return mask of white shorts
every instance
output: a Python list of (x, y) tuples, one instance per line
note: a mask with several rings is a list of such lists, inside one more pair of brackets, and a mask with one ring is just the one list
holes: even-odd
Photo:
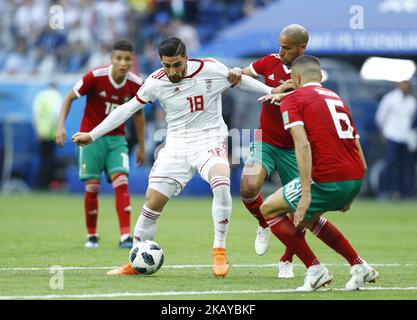
[(161, 149), (149, 175), (149, 187), (165, 195), (169, 198), (173, 195), (178, 195), (198, 171), (203, 180), (209, 183), (208, 179), (208, 175), (210, 168), (217, 164), (223, 164), (229, 166), (227, 154), (227, 137), (221, 136), (210, 140), (210, 144), (189, 144), (185, 146), (170, 144)]

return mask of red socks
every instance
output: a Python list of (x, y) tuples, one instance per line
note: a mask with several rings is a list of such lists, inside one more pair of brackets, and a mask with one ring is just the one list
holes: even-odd
[(260, 226), (264, 227), (262, 228), (267, 228), (268, 226), (267, 222), (265, 220), (260, 211), (260, 206), (262, 205), (263, 201), (262, 197), (260, 193), (258, 193), (255, 197), (251, 198), (242, 198), (242, 201), (245, 206), (250, 213), (258, 220)]
[(292, 222), (286, 215), (282, 217), (276, 217), (266, 221), (267, 222), (273, 234), (290, 250), (296, 254), (305, 265), (308, 268), (313, 265), (317, 265), (320, 263), (308, 245), (305, 240), (305, 233), (301, 230), (295, 227)]
[[(295, 255), (295, 251), (287, 247), (286, 247), (285, 251), (282, 256), (281, 255), (280, 261), (284, 262), (287, 261), (292, 262), (293, 260), (293, 256)], [(298, 236), (305, 238), (305, 230), (298, 230), (297, 232), (302, 233)]]
[(348, 241), (338, 229), (331, 222), (321, 216), (320, 219), (310, 229), (314, 235), (315, 235), (330, 247), (345, 258), (349, 263), (352, 266), (356, 264), (362, 264), (363, 262), (354, 249)]
[[(130, 201), (130, 196), (128, 190), (128, 177), (124, 174), (119, 174), (113, 179), (112, 184), (115, 191), (116, 207), (118, 216), (121, 235), (126, 234), (130, 234), (130, 214), (131, 210)], [(85, 208), (85, 212), (87, 232), (90, 235), (96, 234), (98, 211), (98, 193), (101, 185), (97, 183), (86, 183), (85, 202), (84, 200)]]
[[(288, 217), (284, 216), (285, 217), (277, 217), (267, 220), (273, 234), (287, 247), (286, 251), (280, 260), (283, 261), (292, 261), (292, 255), (295, 253), (306, 266), (307, 268), (312, 265), (319, 264), (319, 262), (309, 247), (305, 240), (305, 231), (296, 228)], [(315, 235), (347, 260), (351, 266), (364, 263), (363, 261), (348, 241), (338, 229), (331, 222), (321, 216), (320, 219), (310, 229), (314, 235)]]
[(100, 187), (100, 185), (96, 183), (87, 183), (85, 187), (85, 195), (84, 199), (85, 213), (87, 232), (90, 236), (96, 234), (97, 223), (98, 211), (98, 194)]
[(113, 179), (112, 183), (115, 193), (115, 198), (116, 208), (118, 216), (119, 221), (120, 233), (121, 235), (126, 234), (130, 234), (130, 215), (131, 211), (130, 200), (130, 195), (128, 189), (128, 177), (124, 174), (119, 174)]

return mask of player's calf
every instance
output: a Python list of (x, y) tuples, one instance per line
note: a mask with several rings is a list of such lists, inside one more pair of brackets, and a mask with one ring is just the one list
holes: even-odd
[(210, 186), (213, 193), (212, 216), (214, 227), (214, 239), (212, 252), (213, 256), (213, 274), (216, 276), (220, 276), (225, 277), (228, 273), (230, 269), (230, 266), (227, 261), (226, 251), (225, 247), (226, 247), (227, 234), (231, 216), (232, 202), (230, 191), (230, 179), (225, 176), (215, 176), (210, 179)]
[(85, 218), (87, 230), (87, 240), (85, 244), (85, 248), (97, 248), (98, 246), (97, 226), (98, 210), (98, 194), (100, 189), (100, 185), (98, 181), (92, 180), (86, 182), (85, 189), (84, 202), (85, 214)]
[(124, 173), (117, 173), (112, 176), (112, 185), (114, 189), (115, 193), (115, 199), (116, 209), (118, 217), (121, 238), (119, 244), (119, 248), (132, 248), (132, 243), (126, 240), (130, 235), (130, 218), (131, 210), (130, 199), (130, 195), (128, 189), (128, 176)]
[(210, 185), (212, 189), (213, 194), (212, 211), (212, 217), (214, 228), (214, 240), (213, 247), (226, 248), (226, 242), (228, 229), (231, 217), (232, 201), (230, 191), (230, 178), (223, 176), (214, 176), (210, 181)]

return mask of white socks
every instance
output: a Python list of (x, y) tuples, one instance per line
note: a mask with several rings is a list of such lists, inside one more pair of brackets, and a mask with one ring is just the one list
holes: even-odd
[[(230, 179), (223, 176), (215, 176), (210, 181), (210, 185), (213, 193), (212, 212), (212, 216), (214, 227), (214, 237), (213, 248), (225, 248), (229, 223), (230, 223), (232, 207), (232, 198), (230, 192)], [(160, 216), (160, 212), (155, 211), (143, 206), (141, 213), (136, 223), (134, 231), (134, 246), (138, 241), (153, 240), (157, 230), (157, 220)]]
[(136, 223), (134, 231), (134, 246), (139, 241), (149, 240), (153, 240), (157, 230), (157, 220), (160, 216), (160, 212), (149, 209), (145, 206), (143, 206), (141, 213)]
[(213, 194), (212, 211), (212, 215), (214, 227), (214, 237), (213, 248), (225, 248), (226, 246), (227, 232), (231, 217), (232, 205), (232, 200), (230, 192), (230, 179), (226, 177), (222, 176), (214, 176), (210, 181), (210, 186), (212, 190)]

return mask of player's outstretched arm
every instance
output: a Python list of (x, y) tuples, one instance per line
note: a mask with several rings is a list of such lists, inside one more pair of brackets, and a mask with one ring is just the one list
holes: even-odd
[(271, 104), (279, 104), (284, 97), (290, 93), (291, 92), (288, 92), (286, 93), (270, 94), (262, 96), (259, 99), (258, 97), (258, 101), (262, 102), (269, 101), (270, 101)]
[(235, 85), (239, 85), (243, 74), (251, 77), (253, 78), (257, 78), (258, 77), (254, 74), (252, 72), (250, 68), (251, 67), (247, 67), (243, 69), (242, 69), (238, 67), (234, 67), (234, 68), (229, 70), (229, 72), (227, 76), (228, 81)]
[(77, 96), (73, 90), (72, 90), (68, 92), (63, 101), (62, 104), (58, 120), (58, 123), (57, 127), (55, 140), (56, 144), (62, 147), (64, 146), (66, 139), (65, 121), (70, 110), (73, 101), (77, 99)]
[(249, 76), (243, 75), (242, 76), (242, 78), (239, 87), (244, 90), (247, 91), (261, 94), (266, 95), (273, 93), (274, 93), (273, 88), (268, 86), (261, 82)]
[(290, 80), (287, 80), (279, 86), (275, 88), (273, 93), (288, 93), (292, 91), (296, 90), (296, 86), (292, 79), (288, 79)]
[(78, 141), (86, 144), (94, 141), (98, 138), (113, 130), (119, 126), (132, 116), (136, 112), (142, 109), (146, 105), (141, 103), (135, 97), (127, 102), (119, 106), (112, 112), (98, 125), (92, 130), (88, 133), (85, 133), (91, 138), (91, 142), (82, 132), (82, 141), (81, 138), (74, 140), (74, 138), (80, 137), (77, 132), (73, 137), (74, 142)]
[(145, 114), (144, 110), (139, 110), (141, 111), (136, 112), (134, 116), (135, 129), (138, 143), (138, 147), (136, 153), (136, 165), (140, 167), (143, 163), (145, 159), (145, 122), (146, 124)]

